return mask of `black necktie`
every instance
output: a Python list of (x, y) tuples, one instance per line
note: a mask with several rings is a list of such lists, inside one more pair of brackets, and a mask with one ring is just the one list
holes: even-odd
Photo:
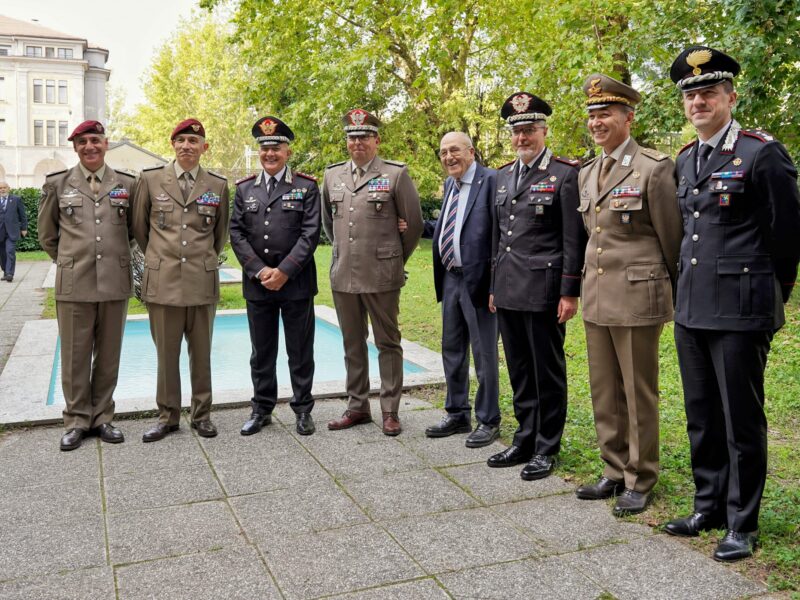
[(530, 169), (527, 164), (521, 164), (521, 166), (519, 172), (519, 176), (517, 182), (517, 188), (518, 188)]
[(711, 153), (713, 151), (713, 147), (708, 144), (701, 144), (698, 153), (697, 174), (698, 176), (703, 171)]
[(270, 196), (276, 185), (276, 180), (275, 178), (271, 176), (268, 181), (267, 184), (266, 190), (267, 192), (267, 196)]

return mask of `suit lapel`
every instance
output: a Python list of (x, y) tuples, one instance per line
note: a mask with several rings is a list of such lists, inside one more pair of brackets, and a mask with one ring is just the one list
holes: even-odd
[(182, 206), (185, 204), (181, 190), (179, 186), (175, 172), (174, 161), (171, 161), (163, 170), (163, 177), (161, 184), (162, 189), (171, 197)]
[[(628, 176), (633, 170), (632, 164), (636, 161), (636, 157), (639, 148), (637, 143), (632, 138), (623, 151), (620, 158), (613, 166), (604, 186), (600, 191), (598, 196), (598, 200), (604, 198), (614, 187)], [(627, 161), (624, 158), (629, 157)]]
[(100, 190), (98, 194), (98, 198), (102, 198), (108, 195), (111, 190), (116, 186), (118, 182), (115, 171), (106, 165), (104, 176), (100, 184)]
[(79, 166), (75, 166), (71, 171), (68, 181), (70, 186), (78, 191), (89, 199), (94, 203), (94, 195), (91, 190), (88, 180), (84, 176)]
[[(681, 155), (678, 157), (679, 173), (681, 178), (690, 186), (695, 187), (697, 182), (696, 169), (696, 155), (698, 144), (697, 140), (686, 153)], [(684, 184), (684, 181), (679, 182)]]
[(483, 183), (483, 168), (480, 164), (476, 164), (476, 168), (470, 188), (466, 204), (463, 215), (462, 224), (467, 222), (468, 217), (474, 205), (479, 192)]
[(210, 190), (210, 183), (209, 176), (204, 169), (200, 167), (192, 189), (188, 197), (186, 204), (187, 205), (192, 203), (205, 192)]
[(267, 204), (271, 205), (284, 194), (290, 192), (292, 188), (292, 183), (287, 182), (287, 178), (290, 179), (290, 173), (288, 164), (281, 180), (277, 181), (275, 186), (271, 193)]
[(368, 183), (372, 179), (380, 176), (382, 172), (384, 163), (377, 155), (373, 160), (368, 170), (366, 170), (364, 174), (356, 183), (354, 191), (359, 189)]
[(726, 153), (722, 154), (720, 151), (724, 142), (720, 141), (711, 153), (703, 169), (699, 174), (697, 179), (697, 183), (701, 183), (710, 177), (712, 173), (722, 170), (723, 167), (735, 157), (734, 153)]
[(342, 185), (344, 187), (351, 192), (355, 191), (351, 169), (351, 161), (346, 161), (340, 168), (337, 172), (337, 176), (338, 180)]

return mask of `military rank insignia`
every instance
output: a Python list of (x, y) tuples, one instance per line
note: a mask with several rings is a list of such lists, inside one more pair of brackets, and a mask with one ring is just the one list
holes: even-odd
[(390, 183), (388, 178), (384, 177), (369, 179), (368, 186), (368, 193), (386, 192), (390, 192)]
[(121, 186), (119, 186), (109, 191), (109, 197), (112, 199), (129, 199), (129, 194), (128, 190)]
[(629, 212), (622, 212), (620, 216), (620, 220), (621, 224), (625, 225), (630, 224), (631, 220), (631, 213)]
[(612, 198), (636, 198), (641, 197), (641, 189), (637, 187), (629, 186), (625, 186), (621, 187), (612, 189)]
[(548, 182), (540, 182), (530, 186), (530, 193), (555, 193), (555, 184)]
[(155, 200), (158, 202), (168, 202), (170, 201), (170, 197), (166, 194), (162, 193), (157, 196), (156, 196)]
[(300, 202), (289, 200), (282, 200), (282, 206), (283, 210), (292, 210), (297, 211), (302, 210), (302, 205)]
[(196, 199), (198, 205), (218, 207), (220, 203), (220, 196), (217, 194), (209, 190)]
[(289, 192), (285, 193), (281, 196), (281, 200), (283, 201), (302, 200), (303, 196), (303, 191), (299, 189), (294, 189)]
[(730, 206), (731, 198), (731, 194), (727, 193), (723, 193), (719, 195), (719, 206), (724, 207), (728, 207)]

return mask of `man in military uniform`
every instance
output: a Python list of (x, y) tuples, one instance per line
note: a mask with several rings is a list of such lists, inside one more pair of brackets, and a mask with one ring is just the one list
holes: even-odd
[[(383, 416), (383, 433), (395, 436), (402, 431), (398, 415), (403, 377), (403, 356), (398, 321), (400, 289), (405, 284), (404, 265), (417, 245), (423, 226), (419, 197), (405, 164), (378, 158), (380, 120), (363, 109), (353, 109), (342, 118), (351, 160), (329, 166), (326, 170), (322, 191), (323, 205), (322, 224), (334, 247), (330, 275), (334, 302), (343, 337), (349, 405), (342, 417), (328, 423), (329, 429), (338, 430), (370, 421), (367, 340), (368, 334), (367, 315), (371, 323), (378, 352), (381, 381), (380, 403)], [(408, 223), (405, 233), (398, 232), (398, 217)]]
[(546, 478), (554, 469), (566, 418), (567, 404), (567, 377), (564, 350), (566, 324), (577, 312), (586, 236), (578, 211), (578, 162), (556, 157), (546, 145), (547, 119), (552, 113), (551, 107), (542, 99), (526, 92), (517, 92), (509, 97), (502, 106), (501, 115), (507, 122), (517, 159), (498, 169), (493, 240), (494, 252), (490, 309), (497, 312), (513, 394), (514, 411), (519, 424), (511, 446), (487, 460), (489, 467), (507, 467), (527, 463), (520, 473), (524, 480)]
[[(497, 436), (499, 421), (498, 327), (496, 315), (489, 310), (494, 202), (496, 172), (478, 163), (471, 139), (463, 132), (450, 132), (443, 137), (440, 144), (440, 160), (448, 176), (444, 185), (442, 212), (436, 222), (432, 245), (434, 281), (437, 299), (442, 303), (442, 359), (447, 385), (444, 416), (438, 424), (428, 427), (425, 432), (427, 437), (444, 437), (459, 433), (470, 433), (465, 442), (467, 447), (481, 447), (491, 444)], [(474, 405), (477, 427), (472, 431), (471, 423), (469, 360), (471, 346), (478, 382)]]
[(595, 74), (588, 77), (583, 88), (588, 98), (588, 130), (603, 153), (582, 168), (579, 175), (580, 211), (589, 236), (582, 289), (582, 297), (594, 415), (601, 456), (606, 466), (598, 483), (578, 487), (577, 496), (582, 499), (601, 499), (620, 494), (613, 510), (615, 516), (643, 512), (658, 476), (659, 452), (658, 375), (658, 344), (664, 323), (673, 319), (672, 297), (682, 226), (675, 194), (674, 163), (662, 153), (639, 146), (629, 135), (636, 104), (641, 100), (638, 91), (605, 75)]
[(254, 390), (251, 415), (240, 431), (242, 435), (254, 434), (271, 421), (271, 415), (277, 400), (276, 360), (278, 351), (279, 318), (283, 318), (285, 343), (288, 357), (293, 395), (290, 405), (296, 415), (296, 431), (302, 435), (311, 435), (315, 429), (311, 413), (315, 402), (311, 393), (314, 369), (314, 344), (315, 320), (313, 299), (317, 292), (316, 268), (313, 255), (319, 240), (320, 228), (320, 202), (316, 179), (291, 170), (286, 164), (291, 152), (289, 145), (295, 135), (288, 126), (276, 117), (268, 116), (257, 121), (251, 132), (259, 144), (259, 158), (264, 171), (237, 182), (230, 232), (232, 248), (243, 268), (243, 294), (246, 301), (252, 348), (250, 364)]
[(736, 61), (720, 51), (699, 45), (684, 50), (672, 64), (670, 75), (682, 93), (685, 115), (697, 131), (697, 138), (681, 150), (677, 159), (678, 197), (684, 221), (677, 290), (675, 336), (682, 379), (695, 487), (694, 514), (666, 524), (667, 533), (683, 536), (697, 536), (700, 531), (724, 527), (728, 529), (712, 556), (723, 562), (751, 556), (757, 542), (759, 509), (767, 472), (767, 425), (764, 410), (764, 373), (773, 334), (784, 324), (784, 308), (795, 282), (800, 254), (800, 209), (796, 169), (784, 147), (765, 132), (744, 130), (731, 115), (737, 99), (732, 81), (741, 69)]
[(115, 407), (113, 395), (117, 382), (122, 341), (129, 298), (132, 294), (132, 282), (130, 246), (132, 231), (131, 201), (136, 189), (134, 176), (108, 167), (104, 161), (108, 145), (103, 124), (91, 119), (78, 125), (68, 139), (79, 157), (79, 164), (71, 169), (49, 174), (46, 178), (38, 211), (38, 234), (40, 245), (57, 264), (55, 296), (61, 346), (62, 387), (66, 404), (63, 415), (66, 432), (60, 440), (61, 451), (77, 449), (88, 432), (96, 432), (104, 442), (119, 443), (125, 441), (122, 432), (112, 425)]
[(227, 179), (200, 167), (200, 158), (208, 148), (202, 124), (195, 119), (187, 119), (176, 126), (171, 135), (171, 142), (177, 158), (169, 164), (143, 170), (135, 200), (134, 231), (136, 239), (145, 256), (142, 296), (149, 313), (151, 334), (157, 350), (158, 364), (157, 404), (159, 411), (159, 422), (144, 433), (143, 442), (157, 441), (179, 428), (181, 397), (179, 362), (182, 337), (187, 339), (192, 390), (191, 405), (191, 424), (202, 437), (213, 437), (218, 433), (210, 418), (212, 400), (210, 355), (214, 317), (219, 295), (218, 257), (226, 241), (229, 207)]

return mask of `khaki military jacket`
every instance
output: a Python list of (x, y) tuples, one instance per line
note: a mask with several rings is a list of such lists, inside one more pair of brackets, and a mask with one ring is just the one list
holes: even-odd
[(229, 213), (229, 194), (226, 178), (200, 168), (191, 193), (185, 202), (178, 183), (173, 163), (142, 171), (135, 201), (133, 234), (145, 255), (145, 266), (142, 287), (142, 299), (146, 302), (176, 306), (192, 306), (215, 303), (219, 300), (218, 256), (222, 251), (226, 242)]
[(132, 238), (132, 203), (136, 189), (136, 181), (133, 176), (106, 166), (97, 199), (78, 165), (68, 170), (50, 174), (46, 177), (38, 210), (38, 237), (41, 246), (56, 263), (55, 299), (59, 301), (94, 302), (123, 300), (132, 296), (132, 285), (130, 245)]
[(582, 286), (583, 319), (602, 326), (638, 326), (653, 325), (670, 321), (673, 316), (673, 289), (682, 234), (682, 221), (677, 200), (673, 161), (662, 153), (641, 147), (631, 138), (610, 173), (603, 189), (598, 191), (598, 181), (601, 165), (599, 158), (586, 164), (579, 173), (580, 210), (589, 238), (587, 246)]
[[(350, 160), (327, 167), (322, 188), (322, 221), (324, 229), (333, 246), (332, 261), (330, 273), (332, 291), (351, 293), (375, 293), (400, 289), (405, 284), (404, 265), (416, 247), (422, 232), (423, 224), (419, 196), (404, 164), (375, 157), (367, 172), (354, 184)], [(398, 216), (408, 223), (408, 229), (401, 235), (398, 231)]]

